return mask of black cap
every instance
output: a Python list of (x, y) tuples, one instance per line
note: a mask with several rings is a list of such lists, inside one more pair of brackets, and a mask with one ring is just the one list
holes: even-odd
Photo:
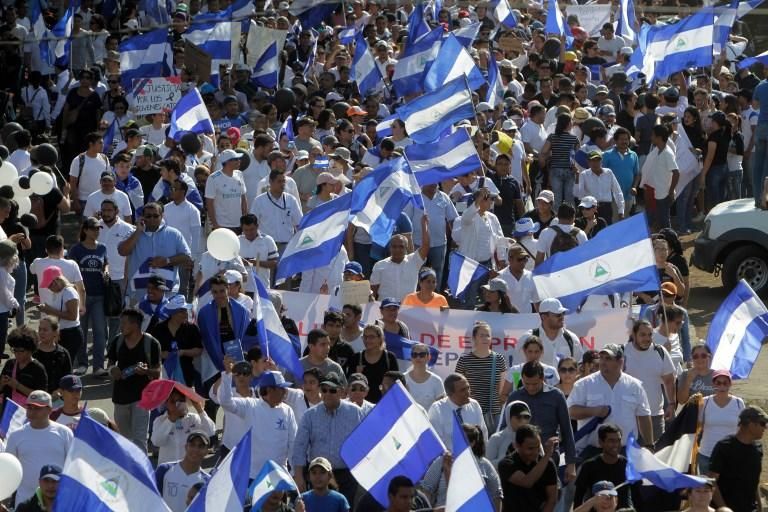
[(321, 386), (326, 386), (334, 388), (339, 388), (344, 386), (343, 381), (341, 377), (335, 372), (328, 372), (323, 378), (321, 382)]
[(160, 276), (156, 275), (152, 275), (147, 279), (147, 283), (153, 285), (161, 290), (166, 291), (170, 288), (167, 287), (165, 279)]

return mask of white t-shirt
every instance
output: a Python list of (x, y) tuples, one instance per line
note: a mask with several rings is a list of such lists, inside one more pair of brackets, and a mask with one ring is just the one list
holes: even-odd
[(81, 201), (85, 201), (94, 192), (100, 189), (100, 177), (103, 172), (112, 170), (106, 155), (100, 153), (94, 158), (89, 157), (87, 154), (83, 154), (84, 160), (82, 174), (80, 171), (80, 155), (76, 156), (71, 162), (69, 175), (72, 177), (78, 177), (78, 197)]
[(399, 301), (406, 295), (415, 291), (419, 269), (424, 265), (425, 261), (417, 250), (416, 251), (405, 256), (404, 260), (400, 263), (393, 262), (390, 257), (380, 261), (375, 264), (372, 270), (370, 281), (372, 285), (379, 285), (378, 296), (381, 299), (393, 297)]
[(183, 512), (187, 509), (186, 500), (190, 488), (199, 482), (206, 482), (209, 478), (208, 473), (201, 469), (191, 474), (186, 474), (179, 463), (175, 463), (168, 470), (163, 477), (162, 486), (162, 496), (164, 501), (168, 505), (172, 512)]
[(648, 155), (641, 171), (643, 183), (648, 185), (654, 188), (654, 196), (656, 200), (660, 200), (664, 199), (668, 196), (673, 177), (673, 171), (678, 169), (675, 157), (675, 153), (669, 146), (665, 146), (665, 148), (660, 152), (657, 147), (652, 147)]
[(36, 429), (27, 424), (21, 428), (10, 433), (8, 437), (5, 451), (17, 457), (21, 464), (23, 472), (21, 483), (17, 490), (15, 501), (15, 506), (33, 496), (38, 485), (38, 478), (42, 467), (47, 464), (53, 464), (63, 467), (69, 448), (74, 436), (70, 428), (51, 421), (47, 428), (41, 429)]
[[(566, 234), (575, 228), (574, 224), (562, 224), (555, 222), (549, 227), (544, 229), (539, 236), (538, 241), (537, 251), (545, 254), (545, 257), (549, 257), (551, 246), (556, 236), (556, 232), (553, 228), (553, 226), (559, 226)], [(586, 243), (588, 239), (583, 230), (579, 229), (576, 238), (579, 245)]]
[(439, 376), (429, 371), (427, 380), (421, 383), (416, 382), (411, 376), (410, 371), (406, 371), (405, 376), (408, 390), (416, 402), (427, 411), (435, 401), (445, 396), (445, 391), (443, 381)]
[[(539, 362), (552, 366), (557, 367), (559, 360), (565, 357), (572, 357), (577, 361), (581, 361), (583, 354), (583, 347), (578, 336), (565, 328), (560, 329), (555, 339), (550, 339), (542, 327), (539, 325), (537, 334), (545, 348)], [(526, 332), (518, 341), (514, 358), (514, 363), (519, 363), (525, 361), (525, 356), (523, 352), (523, 347), (528, 338), (533, 334), (535, 329)], [(573, 349), (563, 334), (567, 331), (573, 343)]]
[(135, 230), (134, 226), (117, 217), (115, 222), (110, 228), (101, 220), (102, 229), (99, 234), (98, 241), (104, 244), (107, 250), (107, 260), (109, 263), (109, 270), (111, 278), (115, 280), (123, 279), (125, 275), (125, 265), (127, 257), (119, 254), (118, 249), (118, 245), (125, 240), (130, 237)]
[(213, 173), (206, 181), (205, 198), (214, 200), (216, 221), (219, 226), (230, 227), (239, 227), (242, 214), (242, 197), (247, 194), (246, 187), (242, 177), (242, 173), (236, 169), (231, 177), (220, 171)]
[(186, 199), (177, 205), (173, 202), (166, 204), (163, 213), (163, 217), (167, 225), (178, 229), (190, 247), (192, 254), (199, 254), (200, 249), (201, 229), (201, 222), (200, 211), (191, 203)]
[(680, 341), (679, 334), (674, 334), (668, 337), (663, 335), (656, 329), (654, 329), (652, 339), (654, 343), (665, 347), (666, 343), (670, 345), (670, 349), (668, 351), (673, 363), (675, 369), (675, 373), (678, 374), (682, 373), (684, 360)]
[[(78, 293), (73, 286), (67, 286), (61, 291), (56, 293), (52, 293), (44, 301), (41, 293), (41, 299), (45, 304), (62, 311), (66, 309), (66, 304), (70, 301), (74, 299), (78, 300), (78, 305), (80, 297)], [(59, 326), (60, 330), (80, 326), (79, 318), (73, 321), (62, 318), (59, 318)]]
[(130, 199), (126, 193), (116, 189), (112, 194), (106, 194), (99, 189), (90, 194), (87, 199), (83, 212), (83, 216), (88, 217), (96, 217), (100, 211), (102, 202), (106, 199), (111, 199), (117, 203), (118, 211), (118, 215), (122, 218), (131, 216), (133, 210), (131, 204)]
[(543, 125), (540, 125), (528, 119), (520, 128), (520, 137), (523, 142), (529, 144), (531, 148), (537, 152), (541, 150), (545, 143), (547, 138), (547, 134)]
[(164, 124), (159, 129), (155, 129), (151, 124), (139, 128), (139, 131), (144, 138), (146, 142), (155, 146), (159, 146), (165, 142), (165, 131), (168, 125)]
[(255, 158), (251, 156), (251, 160), (248, 167), (241, 173), (247, 190), (247, 194), (246, 197), (249, 210), (256, 196), (262, 193), (259, 187), (260, 182), (265, 178), (269, 177), (270, 169), (266, 159), (262, 160), (261, 162), (257, 162)]
[(707, 457), (710, 457), (714, 448), (718, 441), (731, 434), (735, 434), (738, 429), (738, 417), (740, 410), (745, 407), (744, 401), (738, 397), (732, 396), (730, 400), (726, 406), (722, 408), (715, 403), (714, 396), (709, 396), (704, 399), (704, 404), (700, 414), (700, 418), (703, 426), (699, 452)]
[(288, 243), (293, 235), (303, 216), (299, 200), (291, 194), (285, 192), (278, 198), (273, 197), (267, 192), (256, 197), (251, 205), (250, 212), (256, 215), (259, 220), (259, 230), (273, 238), (276, 243)]
[[(510, 367), (505, 374), (505, 380), (512, 384), (512, 389), (516, 389), (518, 384), (521, 380), (522, 369), (525, 363), (519, 363)], [(559, 375), (556, 367), (543, 363), (541, 363), (544, 369), (544, 382), (550, 386), (555, 386), (560, 382)]]
[[(251, 241), (247, 239), (244, 235), (240, 235), (240, 257), (246, 259), (257, 259), (261, 262), (279, 259), (278, 248), (273, 238), (260, 232), (257, 237)], [(267, 287), (271, 281), (271, 269), (260, 266), (256, 271), (257, 275), (261, 278)], [(249, 292), (255, 292), (255, 283), (253, 283), (250, 275), (248, 275), (244, 284), (244, 291)]]
[[(35, 274), (40, 283), (44, 270), (51, 266), (58, 266), (62, 271), (64, 277), (69, 281), (74, 284), (82, 282), (83, 280), (78, 264), (72, 260), (44, 257), (46, 258), (36, 258), (32, 263), (30, 267), (31, 272)], [(39, 291), (40, 298), (42, 303), (49, 304), (53, 295), (51, 291), (46, 288), (40, 288)]]
[(500, 272), (498, 277), (504, 280), (507, 285), (508, 290), (507, 294), (512, 305), (516, 307), (520, 313), (532, 313), (532, 303), (538, 302), (538, 296), (533, 281), (531, 272), (524, 269), (523, 274), (519, 280), (513, 275), (507, 267)]
[(664, 375), (675, 375), (675, 368), (671, 358), (665, 348), (661, 345), (651, 346), (645, 351), (638, 350), (633, 343), (626, 343), (624, 350), (625, 372), (641, 381), (645, 390), (652, 415), (657, 416), (663, 414), (664, 395), (662, 385)]

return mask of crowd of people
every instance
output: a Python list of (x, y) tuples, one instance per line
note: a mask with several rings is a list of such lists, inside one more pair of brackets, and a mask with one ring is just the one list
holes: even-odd
[[(20, 460), (24, 478), (6, 510), (51, 511), (75, 429), (85, 409), (84, 381), (109, 384), (113, 413), (87, 406), (90, 417), (136, 444), (153, 459), (157, 488), (172, 511), (183, 512), (222, 460), (250, 429), (252, 438), (250, 480), (271, 460), (294, 477), (299, 492), (275, 491), (260, 511), (406, 511), (444, 508), (451, 477), (454, 416), (458, 417), (496, 511), (627, 511), (691, 510), (759, 511), (758, 490), (767, 413), (730, 393), (732, 378), (728, 369), (713, 368), (711, 348), (693, 338), (687, 308), (691, 285), (680, 237), (697, 229), (705, 213), (725, 200), (746, 198), (765, 209), (763, 180), (768, 179), (768, 83), (764, 66), (740, 67), (748, 42), (735, 26), (725, 49), (708, 68), (685, 69), (652, 84), (629, 78), (628, 64), (636, 42), (619, 36), (612, 22), (587, 31), (573, 14), (566, 17), (574, 42), (546, 34), (546, 8), (536, 2), (514, 11), (515, 28), (500, 24), (490, 3), (448, 0), (427, 12), (426, 23), (447, 32), (480, 25), (467, 51), (489, 82), (489, 61), (498, 67), (504, 97), (494, 102), (486, 84), (473, 93), (476, 116), (455, 125), (469, 134), (482, 164), (471, 173), (421, 187), (424, 210), (409, 205), (398, 215), (389, 244), (380, 247), (366, 230), (351, 223), (332, 262), (283, 280), (275, 278), (279, 260), (308, 212), (347, 193), (384, 161), (400, 158), (413, 141), (399, 118), (383, 136), (382, 121), (408, 102), (391, 86), (420, 5), (363, 0), (344, 3), (318, 27), (301, 26), (288, 3), (260, 5), (246, 25), (287, 31), (276, 90), (257, 86), (244, 59), (220, 68), (214, 86), (186, 64), (183, 35), (199, 16), (227, 10), (227, 0), (175, 2), (169, 28), (174, 68), (184, 91), (197, 87), (216, 132), (172, 137), (168, 111), (137, 118), (131, 92), (121, 86), (119, 42), (153, 26), (151, 15), (129, 1), (117, 15), (88, 0), (82, 2), (73, 19), (70, 63), (53, 66), (41, 58), (26, 1), (3, 2), (2, 46), (0, 179), (14, 169), (20, 178), (0, 189), (0, 384), (4, 410), (12, 401), (26, 410), (26, 422), (0, 439), (0, 448)], [(643, 210), (650, 225), (660, 289), (590, 298), (582, 308), (642, 306), (631, 327), (597, 350), (587, 350), (566, 324), (568, 309), (556, 298), (539, 295), (531, 271), (550, 257), (587, 243), (608, 226)], [(388, 485), (389, 503), (385, 508), (360, 486), (339, 452), (343, 442), (397, 382), (407, 389), (447, 448), (418, 481), (396, 475)], [(409, 325), (398, 316), (402, 307), (536, 315), (538, 321), (507, 354), (493, 344), (493, 327), (481, 320), (467, 327), (470, 349), (442, 374), (429, 365), (433, 348), (416, 342), (400, 360), (387, 344), (390, 337), (410, 339)], [(706, 484), (672, 493), (625, 479), (627, 439), (652, 450), (687, 403), (699, 403), (700, 447), (689, 472), (707, 477)], [(259, 307), (256, 279), (263, 283), (288, 335), (293, 335), (303, 374), (280, 368), (258, 344), (242, 347)], [(346, 27), (354, 28), (366, 41), (384, 80), (364, 96), (350, 75), (355, 46), (339, 41)], [(294, 292), (329, 296), (329, 311), (304, 337), (282, 303)], [(459, 298), (448, 287), (448, 258), (454, 250), (490, 269), (487, 277), (473, 281)], [(380, 303), (376, 320), (363, 324), (363, 304), (344, 303), (340, 289), (347, 281), (369, 282), (368, 301)], [(239, 256), (221, 261), (206, 243), (209, 232), (227, 228), (239, 238)], [(143, 390), (160, 377), (180, 382), (159, 408), (150, 411), (141, 406)], [(671, 24), (644, 2), (637, 4), (638, 24)], [(41, 18), (52, 25), (68, 6), (49, 2)], [(28, 184), (40, 172), (54, 184), (42, 195)], [(179, 361), (172, 376), (166, 362)]]

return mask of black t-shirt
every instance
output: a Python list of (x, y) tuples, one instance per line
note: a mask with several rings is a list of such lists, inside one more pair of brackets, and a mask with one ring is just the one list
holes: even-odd
[[(29, 239), (29, 230), (18, 222), (10, 222), (7, 220), (3, 223), (2, 227), (8, 238), (15, 234), (23, 234)], [(21, 244), (17, 242), (16, 246), (19, 254), (19, 258), (23, 261), (26, 250), (22, 248)]]
[[(593, 484), (605, 480), (613, 482), (617, 486), (625, 482), (627, 478), (625, 474), (627, 461), (625, 457), (620, 455), (617, 463), (613, 464), (607, 464), (603, 459), (601, 455), (598, 455), (584, 462), (579, 471), (575, 484), (574, 506), (578, 506), (591, 497), (592, 493), (591, 491)], [(625, 485), (618, 490), (619, 498), (618, 508), (632, 507), (630, 486)]]
[[(178, 350), (185, 350), (197, 348), (202, 348), (202, 337), (199, 329), (196, 325), (187, 323), (181, 324), (174, 335), (170, 331), (167, 320), (157, 324), (151, 329), (147, 331), (160, 342), (161, 351), (170, 352), (172, 341), (176, 342)], [(194, 357), (180, 356), (179, 359), (185, 382), (189, 387), (194, 385), (196, 373), (194, 367)]]
[(551, 218), (545, 221), (541, 220), (540, 215), (538, 209), (535, 208), (526, 213), (523, 217), (531, 218), (534, 223), (539, 223), (539, 229), (534, 234), (537, 239), (543, 230), (550, 226), (551, 223), (555, 220), (555, 216), (549, 217)]
[(575, 220), (575, 226), (584, 231), (587, 235), (589, 239), (593, 238), (603, 229), (608, 226), (606, 220), (601, 217), (596, 217), (596, 224), (591, 231), (587, 233), (586, 229), (587, 221), (585, 217), (580, 217)]
[[(129, 348), (124, 338), (120, 335), (114, 338), (110, 344), (108, 352), (108, 360), (115, 363), (123, 371), (142, 362), (150, 368), (157, 368), (160, 364), (160, 344), (155, 338), (148, 334), (144, 334), (135, 347)], [(115, 404), (125, 405), (134, 403), (139, 401), (143, 390), (150, 381), (148, 376), (134, 373), (128, 377), (124, 377), (114, 382), (113, 386), (112, 399)], [(145, 343), (149, 343), (149, 361), (147, 357)], [(117, 348), (119, 338), (121, 338), (119, 352)]]
[(671, 256), (666, 260), (676, 266), (680, 273), (682, 277), (688, 277), (690, 272), (688, 265), (684, 257), (680, 254), (675, 254)]
[(726, 505), (735, 512), (752, 512), (755, 508), (755, 499), (760, 478), (763, 453), (762, 443), (746, 444), (739, 441), (735, 435), (729, 435), (718, 442), (713, 449), (710, 461), (710, 471), (719, 474), (717, 481), (718, 487)]
[(145, 170), (135, 165), (131, 170), (132, 175), (140, 182), (144, 194), (145, 204), (150, 200), (154, 188), (161, 177), (159, 167), (153, 164), (149, 169)]
[(557, 485), (558, 480), (556, 468), (552, 459), (548, 460), (547, 467), (539, 480), (530, 488), (525, 488), (514, 485), (509, 481), (511, 476), (518, 471), (528, 474), (535, 467), (536, 463), (526, 464), (520, 459), (518, 453), (514, 451), (512, 455), (501, 460), (498, 466), (503, 493), (503, 510), (539, 511), (547, 499), (547, 486)]
[(522, 199), (520, 185), (512, 176), (500, 177), (494, 174), (491, 178), (492, 182), (496, 185), (500, 192), (500, 196), (502, 199), (502, 207), (497, 207), (494, 211), (501, 225), (511, 225), (516, 222), (515, 209), (514, 205), (516, 201)]
[(37, 350), (32, 356), (42, 364), (46, 371), (48, 382), (47, 391), (51, 392), (58, 389), (60, 380), (63, 376), (72, 374), (72, 365), (68, 351), (59, 345), (56, 345), (55, 350), (48, 352)]
[(714, 158), (711, 165), (723, 165), (727, 164), (727, 157), (731, 136), (730, 131), (724, 128), (710, 134), (707, 138), (707, 142), (716, 142), (716, 148)]
[(64, 197), (62, 193), (58, 188), (54, 187), (49, 193), (42, 196), (34, 194), (30, 197), (32, 204), (32, 213), (38, 217), (38, 223), (48, 219), (46, 224), (40, 229), (30, 228), (30, 234), (37, 236), (48, 236), (58, 234), (60, 217), (58, 211), (58, 207)]
[[(328, 357), (330, 359), (339, 364), (344, 369), (346, 369), (355, 356), (355, 352), (351, 345), (347, 342), (340, 339), (335, 342), (332, 342)], [(308, 347), (303, 351), (303, 356), (307, 356), (310, 352)]]
[[(15, 378), (17, 382), (33, 390), (46, 390), (48, 386), (48, 377), (44, 366), (38, 361), (33, 359), (23, 368), (17, 368)], [(16, 360), (11, 359), (6, 362), (0, 375), (5, 375), (12, 376)], [(3, 389), (3, 393), (6, 398), (11, 398), (13, 391), (8, 385)]]
[(220, 337), (222, 344), (234, 340), (235, 336), (231, 320), (231, 313), (229, 307), (228, 306), (221, 308), (219, 308), (218, 313)]
[(380, 387), (385, 372), (392, 370), (396, 371), (399, 369), (397, 359), (392, 352), (386, 350), (381, 356), (377, 362), (371, 364), (366, 359), (363, 351), (356, 353), (348, 363), (347, 368), (347, 375), (358, 372), (358, 366), (362, 366), (362, 374), (367, 377), (369, 386), (369, 393), (365, 399), (373, 403), (377, 403), (382, 397)]

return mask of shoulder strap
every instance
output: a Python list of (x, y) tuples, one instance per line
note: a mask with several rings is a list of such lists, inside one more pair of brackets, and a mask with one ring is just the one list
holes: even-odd
[(145, 354), (147, 360), (147, 364), (150, 365), (152, 361), (151, 356), (151, 349), (152, 345), (151, 342), (151, 338), (145, 333), (142, 340)]
[(560, 234), (565, 234), (564, 230), (558, 225), (550, 226), (550, 228)]
[(663, 349), (660, 345), (654, 344), (654, 348), (657, 353), (662, 360), (662, 362), (665, 358), (665, 354)]
[(534, 328), (531, 333), (534, 337), (535, 336), (539, 337), (540, 335), (540, 328), (536, 327), (538, 328)]
[(158, 490), (161, 495), (163, 494), (164, 478), (167, 473), (171, 467), (171, 463), (165, 463), (158, 465), (158, 466), (155, 472), (156, 483)]
[(563, 329), (563, 336), (566, 341), (568, 345), (570, 350), (571, 356), (572, 358), (574, 355), (574, 339), (566, 329)]

